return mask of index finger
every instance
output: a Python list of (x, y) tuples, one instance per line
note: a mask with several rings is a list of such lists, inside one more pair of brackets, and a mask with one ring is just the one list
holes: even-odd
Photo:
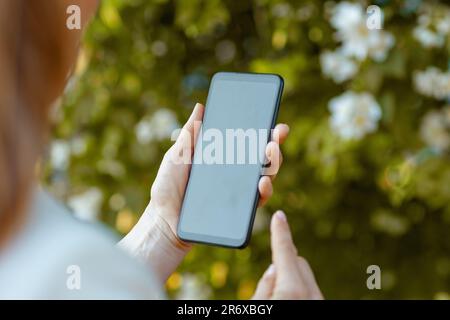
[(304, 286), (298, 269), (297, 258), (297, 251), (293, 243), (291, 234), (285, 214), (281, 211), (277, 211), (272, 217), (271, 226), (271, 237), (272, 259), (277, 271), (277, 279), (276, 277), (277, 286), (283, 288), (283, 290), (289, 290), (293, 286), (297, 287), (299, 285)]

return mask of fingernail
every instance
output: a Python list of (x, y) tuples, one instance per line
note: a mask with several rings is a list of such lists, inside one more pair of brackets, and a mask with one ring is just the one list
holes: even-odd
[(280, 210), (278, 210), (275, 214), (276, 218), (284, 222), (287, 222), (287, 220), (286, 216), (284, 212)]
[(266, 275), (269, 276), (273, 276), (271, 275), (275, 274), (275, 267), (272, 263), (266, 271)]

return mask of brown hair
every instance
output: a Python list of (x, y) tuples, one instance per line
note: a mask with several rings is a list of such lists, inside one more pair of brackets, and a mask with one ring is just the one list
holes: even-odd
[(69, 3), (59, 0), (32, 1), (19, 0), (15, 1), (0, 1), (0, 245), (17, 226), (27, 203), (34, 175), (35, 165), (45, 141), (48, 129), (48, 112), (52, 103), (61, 93), (76, 55), (76, 50), (79, 34), (66, 28), (66, 9)]

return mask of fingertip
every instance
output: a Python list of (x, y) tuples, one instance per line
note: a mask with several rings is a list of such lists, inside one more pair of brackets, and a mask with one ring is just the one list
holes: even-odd
[(201, 120), (201, 116), (203, 112), (204, 106), (200, 103), (197, 102), (194, 107), (189, 120), (199, 120), (199, 117)]
[(284, 123), (280, 123), (276, 125), (275, 130), (281, 131), (279, 132), (281, 133), (285, 133), (285, 134), (289, 133), (290, 129), (289, 125), (288, 125)]
[(265, 199), (270, 197), (272, 195), (273, 189), (271, 179), (267, 176), (262, 176), (259, 182), (259, 190), (261, 197), (261, 198)]
[(201, 103), (197, 102), (195, 106), (195, 108), (196, 108), (201, 111), (202, 111), (203, 108), (204, 110), (204, 105)]
[(290, 129), (290, 128), (287, 124), (283, 123), (281, 123), (277, 125), (274, 130), (273, 139), (275, 140), (281, 144), (285, 141), (289, 133)]
[(279, 221), (286, 222), (287, 222), (287, 218), (285, 214), (282, 210), (277, 210), (275, 213), (275, 218), (279, 220)]
[(278, 143), (274, 141), (271, 141), (267, 144), (266, 149), (266, 154), (267, 158), (271, 159), (272, 155), (279, 151)]
[(280, 210), (277, 210), (273, 215), (271, 221), (271, 226), (270, 224), (272, 234), (280, 233), (280, 230), (285, 230), (287, 227), (287, 220), (286, 216), (284, 212)]
[(284, 123), (280, 123), (280, 125), (281, 129), (285, 131), (287, 135), (289, 133), (290, 129), (289, 125)]

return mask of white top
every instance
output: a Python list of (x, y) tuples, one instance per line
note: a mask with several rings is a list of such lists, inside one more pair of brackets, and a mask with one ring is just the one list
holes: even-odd
[(0, 254), (0, 299), (158, 299), (165, 298), (162, 287), (149, 267), (134, 260), (115, 246), (117, 239), (103, 227), (81, 222), (72, 217), (68, 210), (40, 189), (35, 193), (26, 225), (16, 237), (7, 244), (7, 248)]

